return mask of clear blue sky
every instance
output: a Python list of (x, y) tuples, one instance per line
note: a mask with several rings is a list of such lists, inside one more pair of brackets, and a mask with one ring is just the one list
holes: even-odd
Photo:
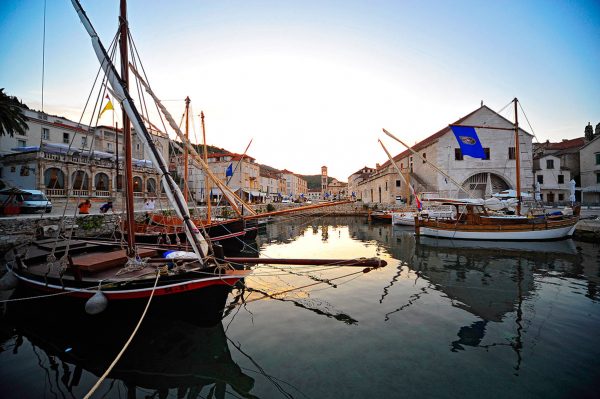
[[(209, 143), (241, 153), (251, 138), (255, 139), (249, 152), (259, 162), (305, 174), (319, 174), (321, 165), (327, 165), (331, 175), (343, 180), (363, 166), (387, 160), (377, 142), (382, 126), (413, 144), (477, 108), (481, 101), (497, 111), (516, 96), (520, 99), (539, 141), (580, 137), (587, 122), (600, 123), (600, 1), (232, 1), (176, 2), (129, 0), (129, 18), (132, 32), (154, 90), (166, 103), (176, 117), (182, 114), (184, 96), (190, 96), (195, 114), (205, 110)], [(89, 39), (68, 0), (48, 0), (46, 27), (46, 67), (44, 110), (78, 120), (98, 67)], [(34, 108), (41, 108), (43, 0), (4, 1), (0, 2), (0, 86)], [(82, 5), (107, 46), (117, 29), (118, 0), (87, 1)], [(385, 139), (393, 154), (404, 149)]]

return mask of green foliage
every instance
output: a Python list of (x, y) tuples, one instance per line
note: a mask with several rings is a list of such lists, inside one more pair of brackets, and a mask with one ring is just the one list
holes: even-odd
[(267, 212), (271, 212), (275, 211), (275, 206), (273, 204), (269, 203), (266, 208)]
[(7, 95), (2, 87), (0, 90), (0, 136), (7, 135), (12, 137), (15, 133), (24, 135), (28, 127), (27, 123), (28, 118), (23, 113), (22, 108), (28, 108), (15, 97)]
[(595, 136), (600, 136), (600, 123), (598, 123), (595, 128), (595, 131), (594, 136), (597, 137)]
[(87, 216), (78, 217), (76, 222), (82, 229), (87, 231), (100, 228), (104, 223), (104, 216), (100, 215), (89, 215)]
[(231, 217), (232, 213), (232, 212), (229, 208), (225, 207), (223, 207), (221, 211), (221, 216), (225, 218), (227, 218)]
[[(321, 176), (320, 174), (318, 175), (302, 175), (301, 177), (305, 180), (307, 181), (307, 186), (309, 190), (320, 190), (321, 188)], [(328, 183), (332, 181), (333, 177), (328, 176)]]

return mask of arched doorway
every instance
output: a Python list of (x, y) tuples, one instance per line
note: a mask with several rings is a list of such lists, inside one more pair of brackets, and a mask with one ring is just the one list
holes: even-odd
[(59, 189), (65, 189), (65, 183), (64, 174), (62, 170), (57, 168), (47, 168), (44, 173), (44, 184), (46, 189), (52, 189), (50, 190)]
[(141, 178), (142, 177), (136, 176), (133, 179), (133, 191), (139, 193), (143, 192), (143, 182)]
[(146, 184), (147, 192), (150, 193), (155, 194), (156, 192), (156, 182), (154, 178), (148, 178), (146, 182)]
[[(504, 180), (504, 178), (494, 173), (488, 172), (483, 172), (470, 176), (461, 186), (466, 190), (472, 192), (474, 198), (489, 198), (493, 192), (494, 193), (505, 190), (510, 189), (510, 185)], [(463, 198), (467, 196), (463, 191), (459, 192), (459, 197)]]
[(89, 177), (88, 175), (85, 171), (79, 170), (75, 172), (74, 172), (72, 176), (72, 182), (73, 180), (72, 189), (75, 190), (89, 190)]
[(108, 191), (109, 189), (109, 178), (107, 174), (103, 173), (97, 173), (95, 176), (94, 180), (94, 184), (95, 190), (100, 191)]

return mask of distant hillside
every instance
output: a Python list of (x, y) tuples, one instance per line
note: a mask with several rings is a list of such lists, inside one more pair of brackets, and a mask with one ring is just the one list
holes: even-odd
[[(208, 154), (221, 153), (226, 153), (230, 151), (217, 147), (211, 145), (207, 145), (207, 152)], [(197, 152), (201, 155), (204, 153), (204, 146), (201, 144), (192, 144), (192, 145)], [(176, 152), (174, 153), (179, 153), (179, 151), (175, 148), (174, 147), (171, 151)], [(180, 141), (176, 141), (180, 146), (182, 145)]]
[[(320, 190), (321, 188), (321, 176), (320, 174), (318, 175), (302, 175), (302, 179), (303, 178), (307, 181), (307, 185), (309, 190)], [(332, 182), (333, 178), (328, 176), (328, 182)]]

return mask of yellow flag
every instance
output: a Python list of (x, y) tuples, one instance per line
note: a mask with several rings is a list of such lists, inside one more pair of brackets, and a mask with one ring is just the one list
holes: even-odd
[(107, 98), (108, 102), (100, 113), (99, 117), (101, 117), (104, 112), (108, 110), (113, 110), (114, 112), (114, 108), (111, 101), (110, 100), (108, 95), (106, 95), (106, 100)]

